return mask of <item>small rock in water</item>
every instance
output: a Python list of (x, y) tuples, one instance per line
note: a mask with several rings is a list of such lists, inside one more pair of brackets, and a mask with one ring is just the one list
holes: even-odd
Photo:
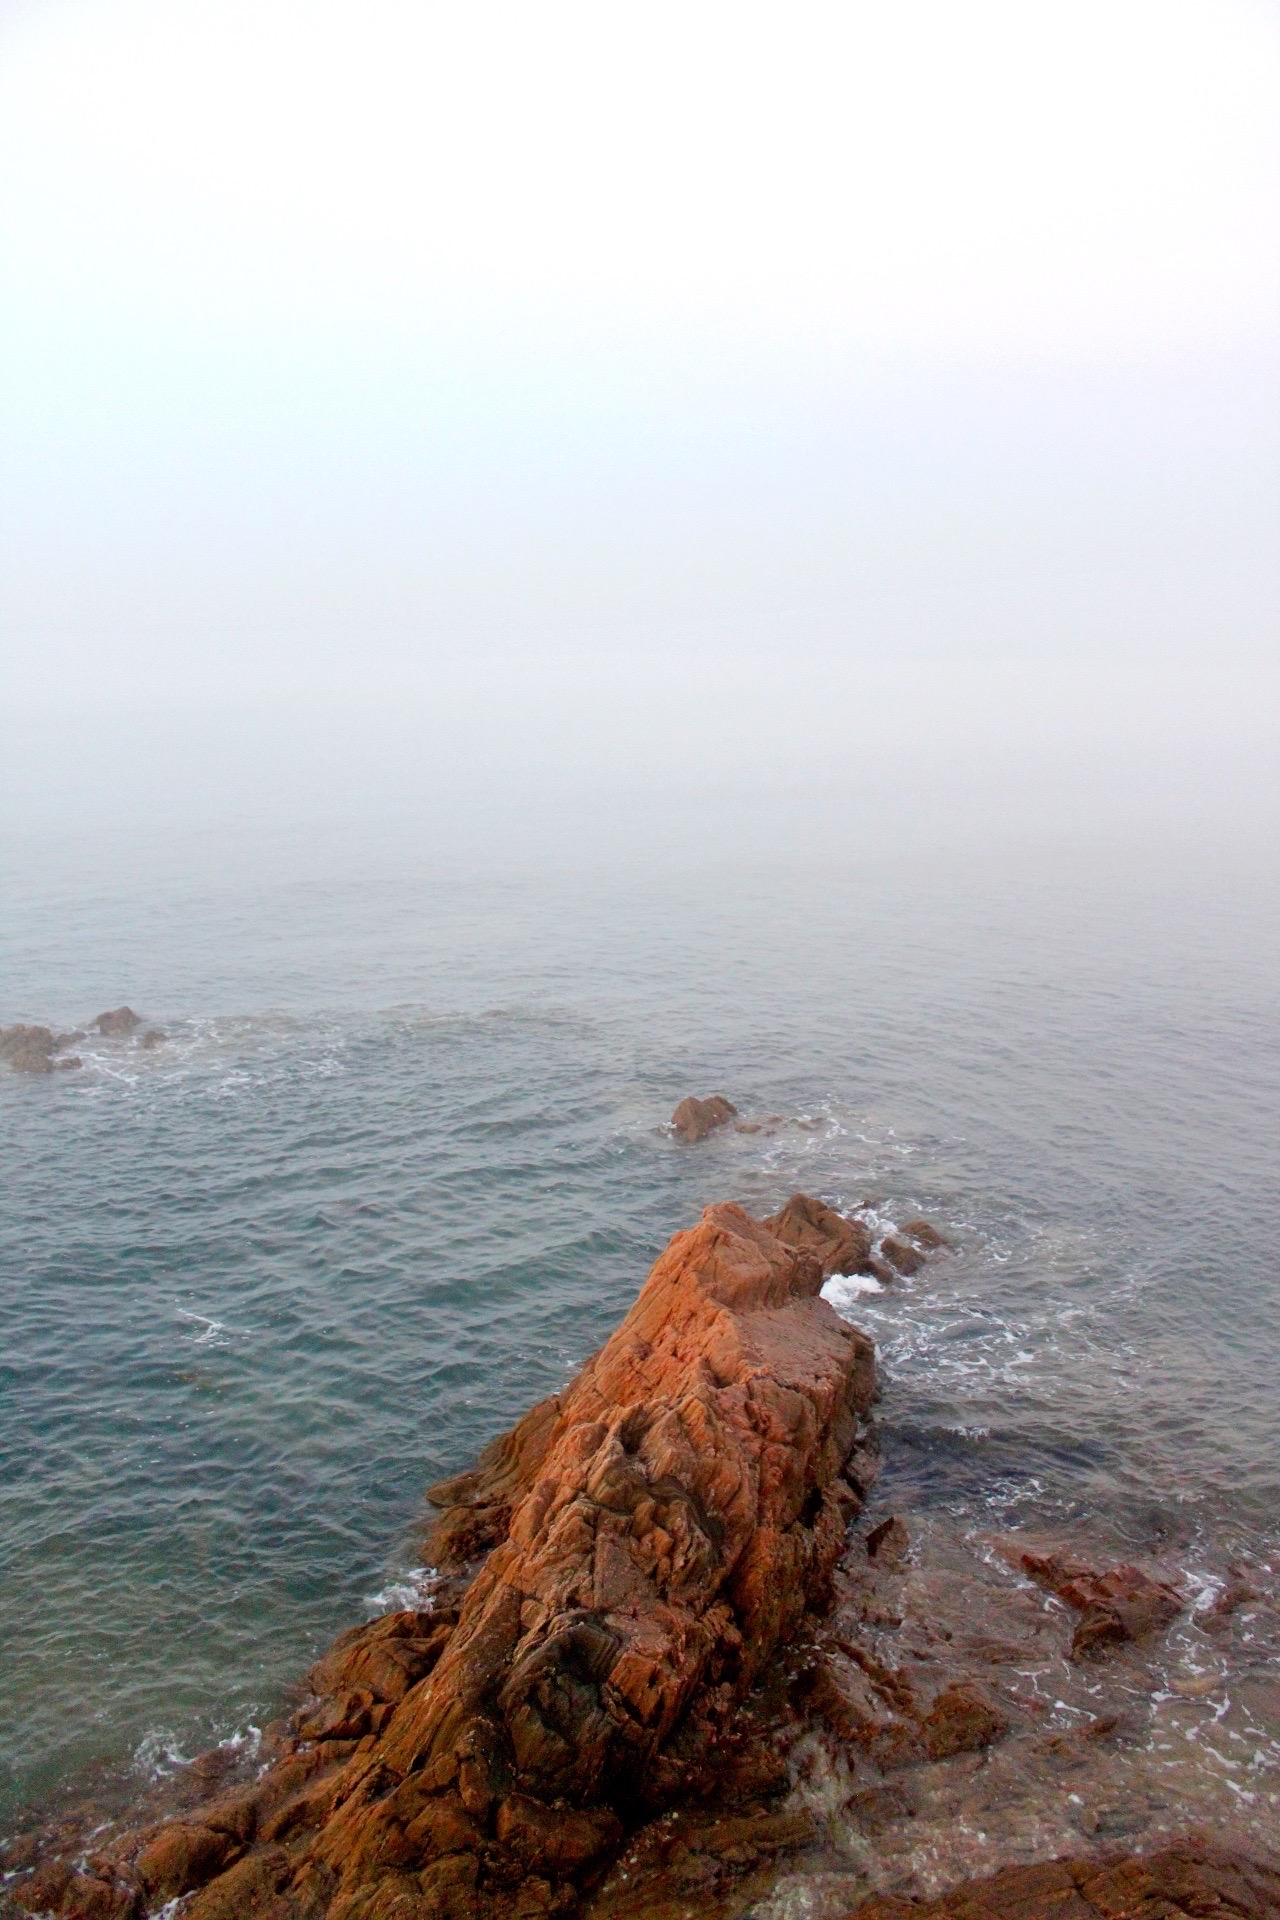
[(788, 1245), (815, 1254), (822, 1266), (824, 1279), (836, 1274), (859, 1274), (867, 1271), (871, 1245), (870, 1232), (862, 1221), (844, 1217), (826, 1204), (803, 1193), (793, 1195), (784, 1208), (762, 1222), (774, 1235)]
[(903, 1561), (911, 1548), (910, 1534), (904, 1522), (897, 1515), (889, 1517), (870, 1530), (866, 1538), (868, 1556), (882, 1565), (893, 1566)]
[(925, 1256), (919, 1249), (901, 1238), (891, 1235), (885, 1237), (881, 1244), (881, 1252), (884, 1258), (899, 1273), (906, 1276), (914, 1275), (924, 1263)]
[(1208, 1610), (1209, 1620), (1216, 1622), (1227, 1619), (1241, 1606), (1258, 1598), (1257, 1589), (1233, 1567), (1227, 1584)]
[(737, 1117), (737, 1109), (722, 1095), (714, 1095), (705, 1100), (689, 1095), (675, 1109), (670, 1123), (677, 1135), (689, 1143), (695, 1143)]
[(47, 1027), (39, 1025), (25, 1025), (20, 1023), (0, 1030), (0, 1057), (17, 1072), (44, 1073), (81, 1066), (77, 1057), (55, 1057), (75, 1036), (65, 1034), (57, 1035)]
[(156, 1028), (149, 1028), (142, 1034), (139, 1045), (143, 1048), (148, 1050), (167, 1042), (169, 1036), (163, 1030)]
[(928, 1251), (936, 1251), (952, 1247), (952, 1243), (928, 1221), (922, 1218), (917, 1218), (903, 1224), (900, 1230), (902, 1236)]
[(141, 1018), (126, 1005), (100, 1014), (90, 1024), (104, 1035), (112, 1036), (131, 1033), (141, 1024)]

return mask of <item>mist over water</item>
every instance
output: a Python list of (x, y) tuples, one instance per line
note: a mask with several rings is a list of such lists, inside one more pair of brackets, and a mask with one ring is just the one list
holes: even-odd
[[(485, 838), (486, 858), (446, 827), (164, 834), (6, 844), (5, 1016), (72, 1025), (125, 998), (170, 1036), (163, 1047), (89, 1039), (80, 1074), (0, 1077), (0, 1259), (5, 1277), (0, 1442), (1, 1748), (9, 1813), (102, 1765), (145, 1773), (264, 1722), (314, 1651), (412, 1573), (422, 1489), (573, 1372), (622, 1315), (659, 1248), (707, 1203), (731, 1196), (759, 1215), (799, 1188), (890, 1221), (925, 1212), (958, 1249), (892, 1290), (841, 1301), (877, 1339), (884, 1373), (885, 1497), (986, 1524), (1076, 1529), (1112, 1547), (1174, 1551), (1194, 1578), (1280, 1551), (1280, 1205), (1272, 1137), (1280, 1083), (1277, 874), (1257, 847), (1053, 841), (861, 855), (788, 825), (788, 857), (741, 834), (718, 845), (674, 808), (667, 835), (614, 819)], [(681, 1148), (663, 1126), (682, 1094), (718, 1091), (773, 1128)]]

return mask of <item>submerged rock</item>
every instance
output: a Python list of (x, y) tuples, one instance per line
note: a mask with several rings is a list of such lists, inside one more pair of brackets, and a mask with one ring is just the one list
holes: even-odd
[(724, 1096), (714, 1095), (705, 1100), (689, 1095), (675, 1109), (670, 1123), (677, 1136), (689, 1143), (696, 1143), (737, 1117), (738, 1110)]
[(1022, 1551), (1017, 1557), (1021, 1567), (1031, 1578), (1081, 1614), (1071, 1646), (1073, 1659), (1111, 1644), (1138, 1640), (1169, 1623), (1187, 1606), (1186, 1597), (1169, 1584), (1152, 1578), (1137, 1567), (1125, 1563), (1100, 1572), (1079, 1561), (1053, 1555)]

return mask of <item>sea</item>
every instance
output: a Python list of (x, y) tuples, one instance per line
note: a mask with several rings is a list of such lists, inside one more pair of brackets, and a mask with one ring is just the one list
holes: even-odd
[[(668, 1238), (723, 1198), (763, 1215), (799, 1189), (886, 1225), (924, 1214), (955, 1247), (894, 1287), (834, 1286), (836, 1305), (875, 1336), (883, 1375), (881, 1500), (982, 1529), (1029, 1529), (1167, 1556), (1203, 1588), (1231, 1565), (1280, 1573), (1280, 868), (1258, 844), (1060, 838), (895, 850), (823, 837), (708, 845), (675, 810), (665, 835), (474, 836), (466, 848), (411, 821), (269, 829), (251, 823), (6, 838), (0, 1016), (72, 1030), (125, 1002), (165, 1039), (83, 1037), (79, 1070), (32, 1077), (0, 1068), (0, 1832), (100, 1781), (150, 1783), (215, 1745), (252, 1742), (336, 1631), (423, 1591), (423, 1490), (573, 1373), (615, 1326)], [(685, 1094), (724, 1093), (752, 1127), (684, 1146), (667, 1123)]]

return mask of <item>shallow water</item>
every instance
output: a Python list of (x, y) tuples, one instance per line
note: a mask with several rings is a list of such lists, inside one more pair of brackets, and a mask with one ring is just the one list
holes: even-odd
[[(797, 1187), (898, 1220), (924, 1212), (957, 1242), (910, 1283), (845, 1302), (878, 1341), (885, 1375), (883, 1499), (974, 1523), (1065, 1530), (1213, 1568), (1280, 1555), (1280, 1217), (1274, 1126), (1280, 1106), (1279, 889), (1262, 861), (1143, 852), (1017, 854), (984, 863), (720, 860), (475, 867), (396, 836), (275, 842), (211, 835), (121, 848), (7, 847), (3, 1018), (72, 1025), (125, 998), (171, 1037), (149, 1054), (128, 1040), (85, 1043), (81, 1073), (0, 1077), (0, 1555), (0, 1805), (8, 1815), (107, 1766), (146, 1776), (263, 1722), (314, 1651), (412, 1571), (422, 1488), (571, 1374), (626, 1309), (657, 1250), (707, 1202), (730, 1196), (763, 1213)], [(681, 1148), (662, 1124), (687, 1091), (721, 1091), (772, 1127)]]

